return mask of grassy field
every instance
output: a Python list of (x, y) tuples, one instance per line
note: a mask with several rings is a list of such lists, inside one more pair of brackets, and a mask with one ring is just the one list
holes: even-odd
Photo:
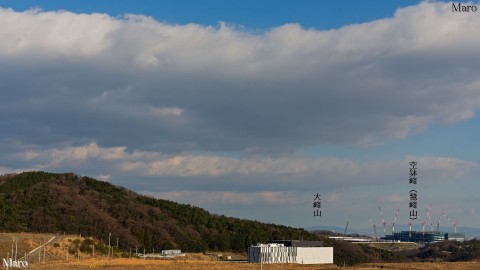
[[(241, 262), (232, 262), (218, 261), (220, 253), (213, 253), (208, 255), (202, 254), (190, 254), (172, 259), (162, 259), (154, 260), (135, 258), (109, 258), (96, 252), (93, 259), (92, 254), (68, 255), (68, 250), (79, 236), (32, 234), (22, 233), (18, 234), (6, 233), (0, 233), (0, 260), (12, 255), (12, 250), (18, 251), (19, 261), (28, 252), (56, 236), (44, 249), (40, 249), (35, 253), (31, 253), (29, 269), (35, 270), (94, 269), (125, 270), (155, 269), (162, 270), (249, 270), (260, 269), (260, 265)], [(362, 265), (346, 268), (333, 265), (308, 265), (286, 264), (263, 264), (263, 270), (328, 270), (339, 269), (362, 270), (393, 269), (404, 270), (476, 270), (480, 269), (480, 261), (475, 262), (443, 263), (379, 263)], [(237, 254), (224, 254), (224, 257), (229, 256), (233, 259), (247, 259)]]
[[(131, 259), (84, 259), (86, 260), (59, 261), (48, 264), (32, 264), (30, 269), (49, 270), (72, 269), (72, 270), (83, 269), (98, 269), (121, 270), (153, 269), (164, 270), (249, 270), (260, 269), (260, 264), (223, 262), (204, 260), (153, 260)], [(377, 263), (343, 268), (338, 266), (330, 265), (307, 265), (285, 264), (263, 264), (263, 270), (331, 270), (335, 269), (366, 270), (391, 269), (406, 270), (439, 270), (443, 269), (454, 270), (476, 270), (480, 269), (480, 262), (462, 262), (458, 263)]]

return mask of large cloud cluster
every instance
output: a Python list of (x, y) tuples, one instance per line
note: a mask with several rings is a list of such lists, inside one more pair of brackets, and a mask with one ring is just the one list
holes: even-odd
[(0, 10), (0, 57), (2, 61), (0, 65), (3, 93), (1, 119), (11, 127), (2, 137), (40, 144), (53, 144), (60, 141), (95, 141), (103, 145), (125, 146), (131, 149), (155, 149), (168, 152), (199, 150), (252, 153), (279, 153), (322, 143), (369, 145), (406, 137), (435, 123), (449, 123), (471, 118), (480, 105), (479, 82), (477, 77), (479, 66), (477, 50), (480, 38), (472, 33), (473, 27), (479, 23), (479, 16), (453, 14), (447, 4), (424, 2), (420, 5), (399, 10), (393, 18), (326, 31), (307, 29), (295, 24), (283, 25), (260, 34), (254, 34), (222, 23), (217, 27), (206, 27), (194, 24), (170, 25), (140, 15), (129, 15), (120, 19), (101, 14), (77, 14), (66, 12), (56, 12)]
[[(103, 14), (77, 14), (65, 11), (56, 12), (0, 10), (0, 76), (2, 95), (0, 102), (0, 121), (3, 125), (0, 141), (0, 150), (5, 154), (0, 160), (0, 172), (30, 169), (81, 171), (104, 179), (136, 177), (144, 180), (126, 184), (175, 198), (194, 194), (210, 199), (232, 201), (278, 201), (283, 194), (293, 202), (292, 185), (299, 192), (309, 192), (311, 184), (321, 180), (323, 187), (332, 191), (330, 198), (339, 198), (334, 191), (347, 187), (382, 183), (382, 175), (391, 175), (389, 183), (403, 177), (396, 167), (409, 161), (403, 158), (372, 164), (325, 156), (317, 159), (307, 158), (300, 151), (311, 146), (326, 144), (373, 147), (387, 141), (403, 139), (437, 124), (450, 124), (472, 118), (480, 106), (480, 56), (478, 52), (480, 36), (475, 34), (480, 21), (476, 14), (454, 14), (449, 4), (424, 1), (418, 5), (398, 10), (394, 17), (325, 31), (304, 28), (297, 24), (282, 25), (260, 33), (223, 23), (213, 26), (167, 24), (139, 14), (116, 18)], [(421, 157), (425, 170), (438, 179), (459, 178), (478, 168), (478, 163), (455, 158), (430, 156)]]

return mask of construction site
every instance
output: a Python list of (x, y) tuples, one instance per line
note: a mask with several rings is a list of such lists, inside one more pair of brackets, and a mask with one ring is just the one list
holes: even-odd
[[(465, 234), (457, 231), (457, 221), (448, 215), (447, 216), (446, 210), (442, 208), (438, 216), (436, 224), (436, 231), (434, 228), (434, 222), (431, 217), (432, 205), (425, 209), (424, 213), (418, 210), (418, 191), (415, 189), (418, 182), (417, 161), (411, 161), (409, 170), (409, 190), (408, 195), (410, 199), (408, 213), (409, 213), (408, 226), (408, 230), (403, 230), (399, 232), (395, 232), (395, 227), (400, 211), (398, 207), (391, 223), (391, 233), (387, 235), (387, 223), (380, 205), (378, 209), (383, 227), (383, 237), (378, 237), (376, 226), (370, 217), (370, 223), (372, 227), (373, 237), (372, 241), (403, 242), (428, 243), (446, 241), (457, 241), (461, 242), (465, 241)], [(453, 227), (453, 232), (444, 231), (440, 231), (440, 220), (444, 220)], [(421, 231), (411, 230), (414, 222), (420, 223), (421, 227)], [(345, 226), (344, 236), (346, 235), (349, 223), (350, 223), (350, 215)], [(425, 228), (429, 224), (430, 230), (426, 231)], [(368, 241), (368, 239), (363, 240)]]
[[(379, 236), (377, 232), (377, 227), (371, 218), (370, 220), (372, 236), (366, 237), (348, 237), (347, 234), (348, 227), (350, 223), (350, 215), (347, 221), (343, 234), (345, 236), (335, 236), (329, 238), (352, 242), (403, 242), (424, 243), (428, 243), (446, 241), (456, 241), (461, 242), (465, 241), (465, 233), (461, 232), (457, 232), (457, 221), (447, 215), (446, 211), (442, 209), (435, 225), (430, 214), (432, 208), (431, 206), (425, 210), (425, 215), (420, 218), (421, 230), (412, 230), (413, 222), (409, 219), (408, 226), (408, 230), (395, 231), (395, 227), (400, 211), (398, 208), (392, 222), (388, 223), (385, 218), (381, 207), (378, 207), (378, 209), (383, 227), (383, 236)], [(451, 226), (453, 231), (444, 231), (440, 230), (440, 222), (443, 218)], [(429, 224), (429, 230), (424, 229)], [(386, 233), (388, 229), (390, 233)]]

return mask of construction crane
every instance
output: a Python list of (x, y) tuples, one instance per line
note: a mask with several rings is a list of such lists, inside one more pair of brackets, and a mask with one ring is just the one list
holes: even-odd
[(447, 220), (453, 225), (454, 231), (456, 234), (457, 232), (457, 221), (448, 216), (445, 210), (446, 209), (442, 209), (437, 222), (437, 232), (439, 231), (440, 221), (441, 217), (443, 217)]
[(376, 241), (378, 239), (376, 229), (376, 227), (371, 218), (370, 217), (370, 222), (372, 226), (375, 239)]
[(457, 225), (455, 220), (454, 220), (446, 214), (445, 210), (443, 213), (445, 218), (452, 224), (454, 228), (454, 232), (457, 233), (456, 225)]
[(383, 213), (379, 205), (379, 210), (382, 221), (384, 232), (384, 237), (386, 237), (386, 222), (384, 218)]
[(432, 233), (433, 229), (433, 224), (430, 214), (430, 212), (432, 208), (431, 204), (430, 206), (427, 210), (426, 214), (428, 219), (430, 222), (430, 230)]
[(421, 221), (422, 229), (422, 236), (424, 236), (425, 232), (426, 219), (428, 218), (430, 222), (430, 224), (431, 230), (429, 231), (433, 231), (433, 224), (430, 217), (430, 213), (429, 213), (431, 209), (431, 205), (429, 208), (426, 208), (426, 213), (424, 217), (423, 217)]
[(446, 215), (444, 210), (442, 207), (440, 214), (438, 218), (437, 225), (437, 232), (439, 232), (440, 221), (441, 217), (445, 217)]
[(397, 219), (399, 213), (399, 209), (398, 208), (394, 218), (392, 222), (392, 237), (394, 237), (394, 233), (395, 223)]
[(457, 222), (455, 220), (451, 219), (451, 223), (453, 224), (454, 228), (454, 232), (456, 235), (457, 231)]
[(346, 235), (347, 231), (351, 216), (349, 215), (346, 225), (344, 232), (344, 235)]
[(409, 220), (408, 225), (409, 223), (409, 239), (411, 239), (412, 227), (412, 220)]
[(422, 237), (424, 237), (425, 231), (425, 225), (426, 221), (425, 218), (421, 220), (422, 230)]

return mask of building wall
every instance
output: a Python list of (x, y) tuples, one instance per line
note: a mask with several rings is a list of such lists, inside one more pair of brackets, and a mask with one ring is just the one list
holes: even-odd
[(333, 247), (286, 247), (282, 245), (259, 245), (249, 247), (248, 252), (248, 261), (251, 263), (258, 263), (262, 260), (262, 263), (287, 263), (310, 264), (333, 264)]
[(333, 247), (298, 247), (297, 252), (296, 263), (307, 264), (333, 264)]
[(460, 242), (463, 242), (465, 239), (465, 234), (463, 233), (447, 233), (446, 235), (446, 239), (448, 240), (452, 240)]

